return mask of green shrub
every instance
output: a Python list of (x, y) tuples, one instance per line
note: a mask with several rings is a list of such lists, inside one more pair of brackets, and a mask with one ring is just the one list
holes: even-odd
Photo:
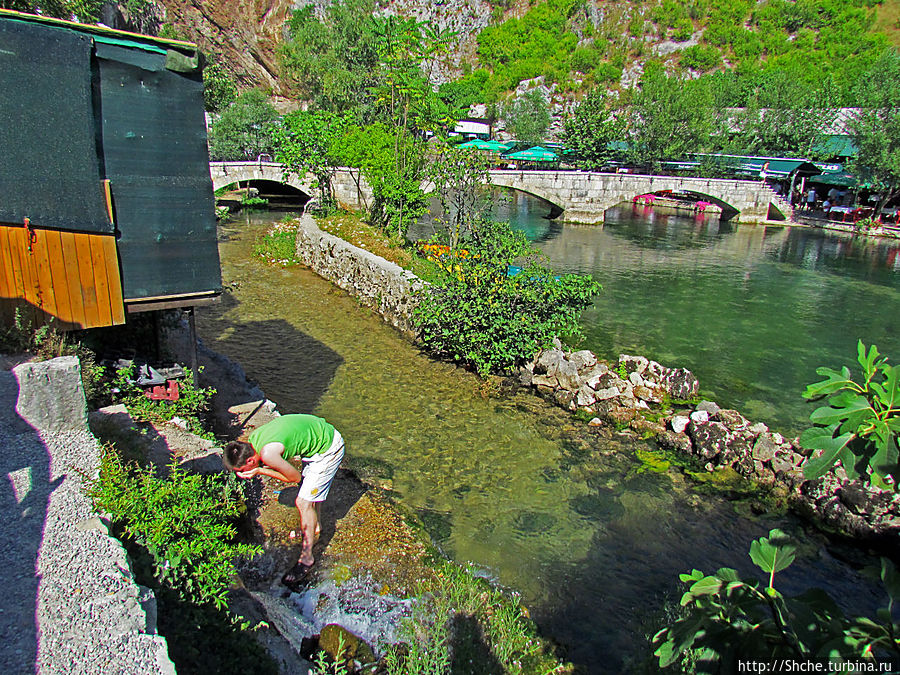
[(722, 62), (721, 53), (716, 47), (708, 45), (692, 45), (681, 52), (680, 62), (683, 67), (701, 71), (708, 71), (720, 66)]
[(141, 469), (124, 461), (116, 447), (108, 446), (103, 451), (99, 476), (88, 488), (97, 509), (111, 513), (114, 531), (126, 545), (137, 582), (153, 589), (158, 602), (158, 630), (167, 638), (169, 653), (179, 673), (278, 673), (276, 665), (249, 633), (251, 624), (227, 610), (227, 598), (237, 559), (252, 557), (260, 552), (260, 547), (235, 543), (236, 531), (234, 524), (242, 509), (235, 477), (193, 475), (173, 465), (165, 478), (155, 476), (151, 469)]
[(889, 596), (887, 607), (878, 611), (878, 622), (864, 617), (846, 618), (832, 598), (817, 588), (794, 597), (786, 597), (774, 588), (774, 575), (793, 563), (796, 548), (784, 533), (775, 528), (768, 535), (751, 543), (750, 556), (753, 563), (768, 575), (768, 584), (742, 580), (733, 568), (721, 568), (712, 576), (695, 569), (679, 578), (690, 586), (680, 600), (684, 615), (654, 636), (655, 653), (662, 668), (679, 663), (690, 666), (689, 672), (738, 672), (740, 661), (771, 659), (793, 659), (805, 661), (815, 658), (827, 658), (834, 662), (856, 661), (859, 665), (872, 663), (871, 659), (888, 655), (896, 659), (900, 654), (900, 625), (892, 620), (894, 605), (900, 598), (900, 578), (894, 565), (887, 559), (882, 560), (881, 578)]
[(857, 361), (863, 371), (861, 383), (853, 381), (850, 369), (845, 366), (839, 372), (827, 367), (818, 368), (816, 372), (827, 379), (808, 386), (803, 394), (804, 398), (815, 400), (828, 396), (828, 404), (817, 409), (810, 415), (810, 420), (816, 424), (800, 435), (802, 447), (820, 453), (808, 459), (804, 467), (804, 475), (808, 478), (818, 478), (839, 462), (850, 478), (862, 478), (881, 488), (897, 490), (900, 470), (897, 438), (900, 434), (900, 367), (888, 365), (886, 357), (881, 358), (876, 346), (872, 345), (868, 351), (860, 339), (857, 349)]
[(114, 447), (107, 447), (102, 456), (99, 476), (89, 490), (97, 509), (111, 513), (114, 523), (122, 527), (128, 538), (146, 549), (153, 561), (156, 578), (163, 584), (178, 591), (183, 598), (197, 603), (210, 602), (219, 608), (225, 606), (236, 557), (253, 557), (260, 552), (259, 547), (233, 543), (236, 533), (233, 523), (242, 508), (237, 485), (220, 477), (191, 474), (173, 464), (165, 478), (157, 477), (151, 468), (141, 469), (134, 465), (125, 463)]
[[(425, 346), (439, 354), (475, 368), (482, 375), (506, 371), (532, 357), (536, 351), (550, 345), (554, 337), (579, 335), (578, 316), (601, 286), (588, 277), (576, 275), (554, 276), (552, 271), (540, 264), (537, 252), (528, 243), (523, 234), (513, 232), (507, 223), (482, 222), (477, 228), (475, 236), (459, 248), (436, 259), (437, 272), (435, 281), (424, 290), (413, 316)], [(510, 266), (517, 262), (522, 266), (519, 273), (510, 276)]]

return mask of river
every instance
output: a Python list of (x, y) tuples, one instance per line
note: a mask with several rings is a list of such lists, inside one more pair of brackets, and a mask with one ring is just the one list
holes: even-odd
[[(499, 191), (494, 194), (493, 213), (527, 234), (547, 256), (554, 271), (591, 274), (604, 288), (581, 319), (586, 338), (582, 346), (608, 359), (623, 353), (644, 355), (665, 365), (690, 368), (698, 377), (705, 396), (792, 436), (807, 426), (811, 405), (801, 397), (805, 386), (820, 379), (815, 368), (855, 364), (857, 339), (877, 346), (881, 352), (900, 360), (900, 241), (848, 235), (809, 228), (721, 222), (715, 215), (684, 216), (669, 209), (625, 205), (609, 210), (602, 226), (580, 226), (547, 221), (548, 205), (521, 192), (509, 197)], [(426, 238), (433, 229), (426, 220), (411, 233), (411, 238)]]
[[(472, 374), (431, 359), (358, 303), (306, 269), (268, 267), (252, 255), (253, 244), (276, 217), (261, 214), (241, 217), (220, 227), (220, 249), (225, 289), (221, 303), (196, 311), (199, 335), (212, 348), (238, 361), (283, 412), (313, 412), (330, 419), (348, 440), (348, 464), (365, 475), (391, 480), (397, 498), (419, 514), (439, 546), (454, 560), (473, 563), (498, 582), (519, 591), (543, 633), (559, 641), (569, 658), (593, 674), (634, 671), (646, 654), (646, 636), (658, 629), (666, 608), (679, 598), (678, 574), (696, 568), (708, 571), (731, 565), (747, 576), (755, 574), (747, 553), (751, 540), (778, 526), (802, 540), (797, 562), (778, 576), (776, 585), (790, 593), (821, 585), (860, 611), (871, 612), (882, 602), (881, 592), (844, 559), (861, 555), (832, 545), (791, 517), (776, 515), (755, 516), (746, 505), (704, 493), (678, 472), (649, 471), (634, 455), (650, 446), (612, 431), (601, 433), (572, 422), (566, 413), (527, 393), (509, 397), (492, 397)], [(608, 226), (599, 231), (626, 247), (627, 236), (615, 237)], [(543, 243), (566, 241), (564, 229)]]

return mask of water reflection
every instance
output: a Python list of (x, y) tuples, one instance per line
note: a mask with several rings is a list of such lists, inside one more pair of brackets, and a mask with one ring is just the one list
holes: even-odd
[[(780, 576), (782, 589), (792, 593), (817, 584), (860, 611), (874, 611), (882, 596), (859, 572), (833, 558), (823, 539), (807, 532), (794, 518), (753, 516), (714, 495), (697, 495), (679, 474), (644, 472), (633, 454), (645, 444), (572, 422), (567, 413), (528, 394), (505, 398), (486, 397), (475, 376), (431, 359), (355, 301), (306, 269), (267, 267), (252, 257), (253, 242), (269, 223), (249, 220), (224, 226), (220, 245), (224, 282), (230, 290), (228, 303), (197, 309), (198, 331), (207, 344), (240, 362), (284, 412), (315, 412), (333, 421), (347, 439), (349, 462), (369, 475), (392, 479), (397, 498), (419, 514), (444, 551), (460, 562), (471, 561), (503, 583), (519, 590), (542, 630), (568, 648), (568, 657), (593, 673), (617, 673), (629, 670), (628, 655), (647, 654), (645, 637), (658, 628), (666, 601), (678, 597), (677, 575), (695, 567), (711, 571), (724, 565), (754, 576), (747, 553), (750, 541), (777, 526), (803, 538), (796, 564)], [(645, 260), (634, 280), (639, 285), (667, 253), (659, 248), (643, 249), (608, 228), (564, 228), (551, 242), (577, 259), (614, 261), (625, 253)], [(682, 259), (659, 277), (669, 284), (703, 249), (675, 248), (670, 253)], [(765, 238), (754, 235), (744, 241), (750, 250), (766, 250)], [(607, 237), (605, 250), (579, 238), (590, 233)], [(685, 273), (687, 289), (697, 273)], [(728, 249), (727, 237), (712, 245)]]

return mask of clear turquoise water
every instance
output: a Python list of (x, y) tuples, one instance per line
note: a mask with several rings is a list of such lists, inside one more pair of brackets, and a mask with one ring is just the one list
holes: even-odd
[(900, 361), (900, 241), (837, 234), (804, 227), (779, 227), (721, 222), (714, 216), (681, 216), (671, 211), (626, 205), (609, 211), (604, 226), (561, 225), (546, 220), (547, 205), (521, 192), (496, 203), (495, 214), (522, 230), (544, 251), (555, 271), (591, 274), (604, 288), (582, 319), (585, 338), (583, 346), (608, 359), (622, 353), (641, 354), (667, 365), (690, 368), (699, 378), (703, 392), (726, 407), (733, 407), (788, 434), (798, 433), (807, 423), (811, 407), (801, 396), (806, 385), (817, 380), (816, 367), (855, 364), (857, 339), (877, 345), (882, 353)]
[[(348, 296), (306, 269), (268, 267), (252, 256), (252, 245), (272, 219), (261, 216), (223, 226), (220, 247), (226, 291), (219, 305), (197, 309), (198, 332), (208, 345), (238, 361), (283, 412), (315, 412), (334, 422), (348, 441), (348, 463), (365, 475), (392, 480), (395, 498), (420, 515), (436, 542), (454, 560), (474, 563), (496, 581), (519, 591), (543, 633), (559, 641), (569, 658), (591, 673), (632, 672), (647, 653), (646, 638), (659, 628), (664, 608), (679, 598), (678, 574), (696, 568), (710, 571), (729, 565), (749, 576), (754, 572), (747, 553), (751, 540), (779, 526), (803, 541), (796, 564), (779, 576), (779, 585), (789, 593), (820, 585), (861, 610), (870, 611), (881, 601), (880, 592), (843, 558), (848, 553), (788, 516), (756, 516), (719, 496), (702, 495), (681, 474), (644, 472), (634, 453), (648, 445), (613, 432), (596, 432), (530, 394), (507, 397), (489, 397), (472, 374), (431, 359)], [(545, 243), (570, 241), (555, 235)]]

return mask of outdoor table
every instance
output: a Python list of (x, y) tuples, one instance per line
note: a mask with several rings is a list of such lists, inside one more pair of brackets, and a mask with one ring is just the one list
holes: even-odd
[(832, 206), (827, 213), (828, 218), (832, 220), (841, 220), (841, 222), (846, 221), (847, 216), (855, 210), (854, 207), (846, 206)]

